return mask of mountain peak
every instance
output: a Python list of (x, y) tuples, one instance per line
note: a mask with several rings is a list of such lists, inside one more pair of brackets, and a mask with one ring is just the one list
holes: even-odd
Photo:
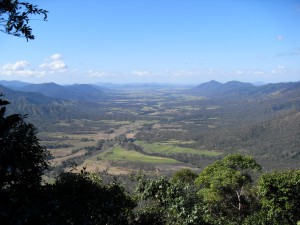
[(211, 80), (211, 81), (204, 83), (201, 84), (196, 87), (197, 88), (216, 88), (221, 86), (223, 84), (219, 82), (214, 80)]

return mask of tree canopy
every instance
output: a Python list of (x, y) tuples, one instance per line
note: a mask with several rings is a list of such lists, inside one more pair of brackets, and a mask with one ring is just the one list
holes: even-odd
[(263, 174), (260, 178), (258, 184), (258, 192), (262, 206), (263, 211), (266, 212), (267, 220), (273, 224), (295, 224), (300, 221), (300, 170), (292, 170), (290, 171), (276, 171), (269, 173)]
[(24, 37), (28, 40), (29, 39), (34, 39), (35, 37), (32, 32), (32, 28), (30, 26), (31, 15), (39, 15), (43, 16), (43, 20), (46, 21), (48, 12), (47, 10), (41, 9), (36, 5), (31, 4), (26, 1), (10, 0), (0, 0), (0, 31), (15, 36), (20, 37)]
[(39, 185), (44, 170), (48, 168), (47, 157), (49, 156), (49, 152), (39, 144), (39, 141), (36, 136), (36, 128), (32, 124), (24, 122), (24, 117), (19, 114), (13, 114), (5, 117), (6, 108), (5, 106), (10, 102), (0, 99), (0, 106), (2, 106), (0, 110), (0, 188), (4, 188), (8, 189), (15, 186), (28, 187)]
[(211, 213), (206, 215), (206, 220), (212, 223), (217, 222), (223, 224), (241, 224), (244, 219), (247, 215), (251, 214), (252, 206), (251, 183), (252, 185), (251, 171), (261, 171), (261, 166), (250, 156), (243, 156), (239, 154), (234, 154), (228, 156), (221, 160), (215, 162), (204, 169), (199, 175), (195, 182), (199, 189), (198, 194), (203, 198), (204, 206)]

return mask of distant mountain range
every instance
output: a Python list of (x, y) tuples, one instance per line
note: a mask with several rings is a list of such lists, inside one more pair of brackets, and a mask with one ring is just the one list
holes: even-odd
[(17, 101), (22, 99), (23, 102), (27, 102), (32, 104), (41, 105), (45, 105), (50, 103), (57, 102), (57, 99), (52, 98), (44, 95), (40, 93), (34, 92), (28, 92), (18, 91), (11, 88), (6, 87), (0, 84), (0, 93), (2, 93), (3, 94), (5, 99), (9, 100), (10, 102)]
[(0, 83), (2, 85), (9, 88), (13, 89), (17, 89), (27, 85), (30, 85), (30, 83), (23, 82), (19, 81), (16, 80), (12, 81), (1, 80)]
[[(85, 84), (61, 85), (54, 83), (33, 84), (17, 81), (0, 81), (0, 85), (1, 85), (16, 91), (28, 92), (41, 94), (45, 96), (59, 99), (72, 100), (89, 101), (94, 102), (109, 98), (118, 90), (137, 89), (152, 91), (158, 90), (162, 88), (175, 88), (175, 85), (149, 83), (151, 84), (136, 84), (112, 85), (97, 86), (99, 85)], [(253, 84), (236, 81), (231, 81), (226, 83), (222, 83), (213, 80), (191, 88), (187, 86), (183, 93), (207, 97), (210, 98), (247, 98), (269, 96), (275, 96), (279, 94), (297, 96), (300, 92), (300, 82), (279, 83), (257, 86)], [(114, 89), (108, 89), (109, 86)]]
[(291, 92), (300, 93), (300, 82), (279, 83), (273, 84), (268, 84), (260, 86), (256, 86), (250, 83), (245, 83), (237, 81), (231, 81), (224, 84), (213, 80), (206, 83), (201, 84), (191, 89), (184, 91), (187, 93), (195, 95), (200, 95), (213, 98), (244, 97), (257, 97), (263, 95), (280, 94), (278, 93)]
[(87, 84), (81, 84), (67, 85), (65, 86), (54, 83), (49, 83), (35, 84), (25, 83), (17, 81), (10, 81), (12, 82), (4, 81), (0, 81), (0, 84), (7, 87), (17, 91), (39, 93), (45, 96), (62, 99), (71, 100), (94, 101), (98, 101), (105, 98), (105, 94), (100, 88), (100, 87)]

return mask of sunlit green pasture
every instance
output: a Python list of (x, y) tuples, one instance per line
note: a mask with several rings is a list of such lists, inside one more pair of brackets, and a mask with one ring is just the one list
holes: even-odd
[(221, 155), (221, 153), (214, 151), (201, 150), (197, 150), (192, 148), (187, 148), (170, 145), (165, 144), (161, 143), (156, 143), (148, 144), (144, 142), (140, 141), (136, 141), (138, 145), (143, 147), (145, 152), (150, 153), (156, 153), (167, 154), (165, 155), (171, 154), (186, 153), (198, 155), (213, 156), (217, 156)]
[(173, 145), (180, 144), (193, 144), (196, 142), (192, 140), (188, 141), (178, 140), (174, 139), (170, 139), (170, 140), (164, 142), (164, 143)]

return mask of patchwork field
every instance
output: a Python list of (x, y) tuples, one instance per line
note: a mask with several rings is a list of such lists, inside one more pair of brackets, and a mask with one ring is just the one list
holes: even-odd
[[(170, 115), (177, 113), (178, 109), (168, 109), (163, 106), (162, 98), (156, 98), (160, 101), (154, 106), (146, 106), (145, 95), (136, 110), (136, 99), (132, 102), (128, 100), (123, 100), (119, 99), (115, 104), (122, 105), (127, 104), (125, 109), (117, 107), (110, 107), (108, 113), (113, 115), (115, 112), (133, 115), (148, 112), (148, 116), (138, 120), (123, 120), (109, 119), (97, 121), (83, 119), (79, 120), (59, 121), (51, 126), (54, 131), (42, 132), (39, 133), (42, 145), (48, 148), (52, 155), (51, 164), (54, 167), (62, 167), (66, 172), (75, 166), (79, 168), (86, 167), (88, 171), (105, 171), (115, 174), (122, 174), (141, 169), (147, 172), (156, 171), (160, 171), (164, 173), (168, 171), (173, 171), (182, 168), (187, 168), (196, 169), (197, 165), (180, 161), (174, 158), (174, 154), (185, 154), (210, 157), (216, 157), (222, 154), (216, 151), (201, 150), (188, 147), (179, 147), (178, 144), (185, 144), (189, 145), (197, 143), (195, 141), (177, 140), (174, 136), (168, 140), (161, 142), (147, 143), (141, 140), (136, 140), (136, 135), (140, 132), (144, 132), (153, 128), (157, 130), (182, 131), (182, 124), (171, 123), (173, 124), (160, 123), (161, 118), (171, 119)], [(137, 151), (122, 146), (129, 141), (143, 150)], [(190, 110), (189, 106), (184, 106), (181, 110)], [(203, 98), (195, 98), (198, 100)], [(169, 116), (162, 116), (167, 114)]]

